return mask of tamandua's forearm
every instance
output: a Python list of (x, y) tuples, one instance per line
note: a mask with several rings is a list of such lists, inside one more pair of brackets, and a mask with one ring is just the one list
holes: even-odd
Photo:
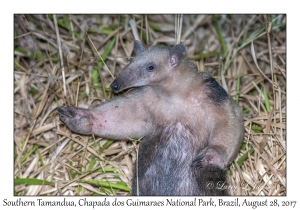
[[(151, 125), (148, 115), (144, 108), (142, 103), (139, 103), (139, 100), (134, 97), (129, 97), (125, 96), (122, 96), (100, 105), (89, 109), (85, 109), (68, 106), (63, 106), (58, 109), (60, 116), (61, 120), (73, 131), (78, 133), (87, 135), (92, 134), (105, 138), (118, 139), (123, 140), (121, 139), (132, 138), (138, 139), (146, 135), (150, 129)], [(143, 93), (137, 93), (138, 95)]]

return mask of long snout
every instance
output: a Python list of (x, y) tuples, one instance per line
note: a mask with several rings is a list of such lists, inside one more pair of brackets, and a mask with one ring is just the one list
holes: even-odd
[(142, 81), (146, 80), (147, 82), (147, 77), (146, 79), (145, 75), (141, 74), (138, 68), (135, 68), (128, 66), (119, 73), (119, 74), (111, 84), (110, 86), (112, 90), (114, 93), (118, 93), (122, 91), (127, 89), (136, 87), (143, 86), (144, 84)]
[(116, 79), (115, 79), (110, 86), (114, 93), (118, 93), (120, 90), (121, 86), (120, 82)]

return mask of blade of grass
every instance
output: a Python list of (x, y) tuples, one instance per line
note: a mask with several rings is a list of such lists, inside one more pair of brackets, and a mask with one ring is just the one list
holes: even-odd
[(100, 86), (99, 79), (99, 72), (97, 68), (94, 68), (93, 72), (92, 70), (92, 76), (91, 74), (92, 78), (92, 85), (95, 87), (99, 87)]
[(241, 146), (240, 150), (246, 150), (246, 147), (247, 143), (245, 142), (243, 142)]
[[(105, 187), (101, 187), (99, 191), (105, 194), (106, 195), (117, 195), (115, 194), (121, 190), (118, 189), (114, 189)], [(103, 196), (103, 195), (96, 193), (94, 193), (93, 196)]]
[(70, 24), (69, 15), (64, 14), (63, 17), (63, 19), (62, 24), (66, 27), (69, 32), (70, 32), (69, 26)]
[(78, 192), (81, 192), (83, 187), (80, 185), (79, 184), (77, 188)]
[(251, 129), (256, 133), (260, 133), (262, 130), (261, 126), (253, 125), (252, 124)]
[(119, 183), (113, 183), (105, 181), (91, 180), (80, 180), (81, 182), (95, 185), (99, 186), (108, 187), (124, 190), (130, 192), (131, 190), (130, 188), (123, 184), (123, 182), (121, 183), (117, 182)]
[(250, 156), (254, 151), (254, 148), (252, 148), (250, 149), (239, 158), (236, 162), (239, 166), (242, 166), (244, 161), (247, 159), (248, 155), (249, 152)]
[[(67, 26), (65, 25), (64, 21), (61, 21), (61, 20), (57, 18), (57, 21), (58, 25), (66, 30), (69, 30)], [(52, 14), (49, 14), (48, 17), (52, 20), (56, 19), (55, 18)]]
[[(104, 62), (105, 62), (107, 57), (110, 53), (113, 48), (114, 44), (116, 40), (116, 37), (114, 37), (110, 43), (109, 43), (104, 52), (102, 56), (102, 60), (101, 58), (99, 58), (98, 63), (98, 68), (94, 68), (94, 69), (92, 73), (92, 82), (93, 86), (98, 87), (100, 86), (99, 79), (100, 73), (100, 69), (104, 68), (103, 67)], [(103, 89), (103, 93), (105, 94), (105, 90), (106, 89), (102, 88)]]
[(218, 21), (216, 15), (213, 15), (212, 18), (213, 18), (213, 22), (214, 22), (217, 33), (219, 37), (220, 42), (223, 50), (223, 53), (226, 54), (227, 52), (227, 48), (222, 32), (220, 27), (218, 23)]
[(88, 169), (90, 172), (92, 170), (94, 166), (96, 161), (95, 160), (94, 158), (93, 160), (91, 160), (89, 164)]
[(100, 172), (105, 173), (110, 172), (119, 173), (119, 169), (115, 168), (102, 168), (104, 169), (99, 169), (94, 172)]
[(162, 29), (158, 26), (154, 24), (149, 24), (149, 27), (155, 31), (158, 32), (162, 31), (160, 30)]
[(45, 166), (44, 161), (39, 149), (37, 149), (37, 152), (42, 166)]
[(110, 43), (108, 45), (103, 53), (102, 58), (103, 59), (99, 59), (98, 63), (101, 69), (103, 66), (103, 62), (105, 62), (107, 57), (111, 52), (114, 46), (116, 39), (116, 37), (114, 37)]
[(38, 148), (38, 146), (34, 146), (28, 153), (24, 155), (25, 156), (21, 159), (20, 163), (22, 164), (34, 151)]
[(114, 141), (112, 140), (108, 140), (102, 147), (100, 150), (100, 154), (101, 153), (111, 145)]
[[(107, 57), (110, 53), (114, 46), (116, 39), (116, 37), (114, 37), (110, 43), (108, 45), (105, 50), (103, 54), (99, 59), (98, 62), (98, 68), (94, 68), (93, 72), (92, 73), (92, 82), (93, 86), (98, 87), (100, 86), (98, 77), (99, 78), (100, 77), (101, 82), (103, 85), (101, 75), (100, 76), (100, 71), (103, 67), (104, 62), (105, 62)], [(104, 95), (104, 98), (106, 98), (106, 95), (105, 88), (106, 87), (102, 86), (102, 90)]]
[[(69, 29), (70, 23), (70, 19), (69, 15), (63, 15), (63, 20), (57, 19), (57, 22), (58, 26), (59, 26), (70, 32), (70, 34), (72, 34), (73, 36), (73, 34), (82, 41), (85, 39), (80, 35), (80, 34), (73, 30), (72, 31)], [(53, 15), (49, 14), (48, 16), (52, 21), (53, 19)]]
[(39, 179), (29, 178), (16, 178), (18, 179), (14, 179), (14, 184), (17, 185), (21, 184), (30, 185), (53, 185), (56, 183), (48, 181)]
[(264, 95), (265, 105), (268, 112), (270, 112), (271, 108), (270, 110), (270, 104), (267, 92), (265, 86), (264, 87)]
[(247, 114), (250, 113), (250, 108), (248, 108), (242, 111), (243, 114)]
[[(111, 172), (119, 174), (117, 173), (119, 173), (119, 169), (115, 168), (103, 168), (103, 169), (101, 168), (93, 171), (94, 172), (108, 173)], [(82, 174), (87, 173), (89, 173), (94, 169), (89, 167), (89, 170), (83, 171)]]

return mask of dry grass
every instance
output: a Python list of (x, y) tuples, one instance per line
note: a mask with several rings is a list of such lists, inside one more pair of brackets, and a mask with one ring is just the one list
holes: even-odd
[[(128, 22), (130, 17), (136, 19), (139, 35), (147, 46), (158, 44), (175, 45), (175, 15), (58, 15), (54, 16), (40, 15), (16, 15), (14, 21), (15, 26), (14, 63), (14, 103), (15, 181), (23, 183), (14, 185), (15, 195), (130, 195), (132, 167), (136, 157), (136, 149), (137, 145), (135, 141), (111, 141), (93, 136), (82, 136), (71, 132), (59, 119), (56, 108), (63, 105), (72, 105), (82, 107), (94, 106), (110, 99), (112, 95), (109, 85), (113, 80), (113, 76), (120, 72), (128, 62), (133, 50), (133, 38)], [(189, 15), (183, 15), (181, 38), (188, 48), (188, 55), (199, 68), (212, 74), (239, 104), (244, 112), (245, 137), (243, 146), (236, 160), (230, 167), (230, 182), (238, 188), (231, 193), (235, 195), (286, 195), (286, 56), (286, 40), (285, 15)], [(26, 185), (22, 182), (36, 182), (35, 178), (52, 182), (39, 185)], [(106, 60), (104, 66), (100, 59)], [(269, 23), (275, 19), (271, 27)], [(23, 180), (18, 178), (33, 178)], [(102, 56), (108, 52), (108, 56)]]

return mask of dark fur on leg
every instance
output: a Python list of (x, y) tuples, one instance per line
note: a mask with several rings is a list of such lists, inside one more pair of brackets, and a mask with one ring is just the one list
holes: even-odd
[(209, 164), (210, 165), (205, 165), (201, 167), (195, 167), (191, 166), (195, 169), (193, 171), (195, 175), (197, 183), (201, 193), (204, 193), (201, 195), (210, 196), (224, 196), (229, 195), (227, 190), (228, 184), (226, 180), (227, 171), (216, 166)]

